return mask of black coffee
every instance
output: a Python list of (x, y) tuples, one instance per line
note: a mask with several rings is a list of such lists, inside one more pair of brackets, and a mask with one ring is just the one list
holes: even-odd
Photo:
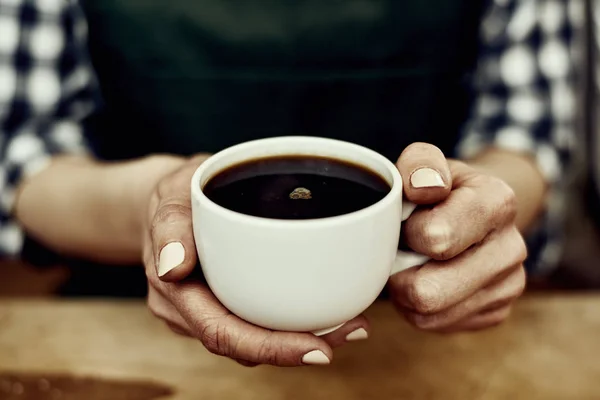
[(390, 192), (390, 186), (381, 176), (360, 166), (329, 158), (301, 156), (287, 156), (257, 159), (235, 165), (221, 172), (207, 182), (203, 189), (206, 196), (217, 204), (233, 211), (253, 216), (275, 219), (313, 219), (331, 217), (346, 214), (363, 209), (383, 199)]

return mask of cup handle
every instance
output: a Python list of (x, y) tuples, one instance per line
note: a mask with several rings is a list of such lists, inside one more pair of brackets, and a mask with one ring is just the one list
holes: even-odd
[[(431, 258), (414, 252), (409, 252), (398, 250), (390, 275), (418, 266), (425, 264)], [(402, 222), (406, 221), (417, 207), (415, 204), (405, 200), (403, 200), (402, 209)]]

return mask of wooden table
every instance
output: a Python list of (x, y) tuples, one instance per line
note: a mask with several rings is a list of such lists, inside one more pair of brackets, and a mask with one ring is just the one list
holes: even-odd
[(548, 295), (534, 294), (523, 299), (509, 323), (482, 333), (441, 336), (417, 332), (404, 324), (387, 303), (378, 303), (368, 311), (375, 331), (369, 341), (349, 345), (337, 351), (332, 365), (327, 367), (280, 368), (264, 367), (249, 369), (209, 354), (196, 341), (175, 336), (149, 314), (141, 302), (98, 301), (18, 300), (0, 300), (0, 399), (105, 399), (109, 400), (165, 398), (174, 399), (228, 399), (253, 400), (296, 399), (365, 400), (372, 399), (493, 400), (497, 399), (560, 400), (600, 399), (600, 297), (592, 295)]

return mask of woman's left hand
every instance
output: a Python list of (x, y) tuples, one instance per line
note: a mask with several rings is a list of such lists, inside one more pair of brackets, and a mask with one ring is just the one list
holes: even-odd
[(478, 172), (463, 162), (446, 159), (438, 148), (429, 144), (415, 143), (403, 152), (397, 163), (404, 181), (404, 189), (407, 199), (419, 205), (428, 205), (417, 210), (405, 223), (403, 227), (405, 241), (412, 249), (431, 258), (425, 265), (400, 272), (390, 278), (389, 285), (394, 304), (410, 323), (418, 328), (429, 331), (450, 332), (482, 329), (499, 324), (509, 316), (512, 305), (525, 289), (525, 274), (523, 266), (527, 253), (523, 238), (515, 224), (517, 210), (515, 195), (509, 186), (500, 179)]

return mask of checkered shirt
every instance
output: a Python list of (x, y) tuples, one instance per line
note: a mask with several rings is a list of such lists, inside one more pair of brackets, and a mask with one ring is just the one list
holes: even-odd
[[(578, 0), (490, 0), (481, 29), (481, 49), (473, 86), (476, 96), (470, 118), (465, 124), (464, 133), (457, 147), (457, 156), (471, 156), (491, 145), (528, 154), (535, 159), (552, 188), (546, 212), (528, 239), (530, 252), (529, 271), (547, 271), (555, 265), (560, 255), (563, 173), (573, 142), (574, 95), (570, 80), (572, 76), (571, 56), (573, 28), (582, 18)], [(82, 11), (75, 0), (0, 0), (0, 255), (18, 255), (22, 247), (25, 234), (11, 214), (19, 182), (44, 168), (53, 155), (91, 152), (82, 121), (94, 111), (99, 105), (98, 87), (87, 50), (87, 25)]]

